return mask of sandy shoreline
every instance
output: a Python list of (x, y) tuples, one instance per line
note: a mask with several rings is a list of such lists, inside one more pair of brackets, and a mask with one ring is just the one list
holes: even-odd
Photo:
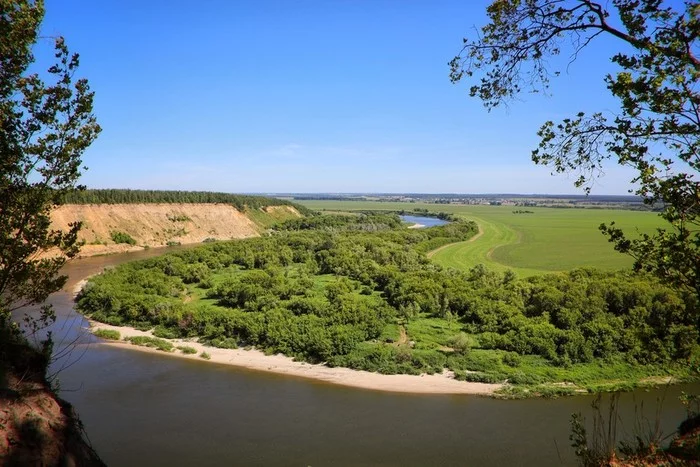
[[(445, 370), (442, 374), (428, 375), (387, 375), (344, 368), (333, 368), (320, 364), (312, 364), (296, 361), (281, 354), (267, 355), (258, 350), (230, 349), (222, 349), (203, 345), (193, 340), (183, 339), (166, 339), (176, 346), (186, 346), (194, 348), (197, 353), (187, 355), (178, 350), (170, 353), (121, 341), (101, 340), (102, 344), (200, 361), (204, 363), (211, 362), (286, 375), (313, 379), (329, 383), (352, 387), (389, 392), (424, 394), (457, 394), (490, 395), (503, 386), (499, 384), (473, 383), (455, 380), (451, 372)], [(152, 336), (151, 332), (140, 331), (131, 327), (109, 325), (90, 320), (90, 332), (99, 329), (119, 331), (121, 338), (137, 336)], [(75, 296), (87, 282), (87, 277), (76, 284), (73, 291)], [(207, 361), (199, 356), (203, 351), (212, 357)]]

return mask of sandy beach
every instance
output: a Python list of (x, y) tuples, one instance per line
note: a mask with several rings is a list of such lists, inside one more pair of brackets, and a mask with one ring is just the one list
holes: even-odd
[[(320, 364), (313, 364), (295, 361), (291, 358), (281, 354), (267, 355), (258, 350), (232, 349), (222, 349), (203, 345), (192, 339), (166, 339), (175, 346), (187, 346), (196, 349), (196, 354), (185, 354), (178, 350), (171, 352), (165, 352), (123, 341), (100, 340), (103, 344), (180, 358), (193, 359), (205, 363), (210, 362), (298, 377), (308, 378), (345, 386), (389, 392), (425, 394), (459, 394), (490, 395), (503, 386), (499, 384), (473, 383), (455, 380), (452, 373), (446, 370), (441, 374), (427, 375), (387, 375), (344, 368), (333, 368)], [(107, 325), (90, 320), (90, 331), (94, 332), (99, 329), (119, 331), (121, 338), (137, 336), (153, 336), (150, 331), (140, 331), (132, 327)], [(86, 278), (77, 283), (73, 291), (76, 295), (87, 282)], [(204, 359), (199, 356), (204, 351), (212, 358)]]

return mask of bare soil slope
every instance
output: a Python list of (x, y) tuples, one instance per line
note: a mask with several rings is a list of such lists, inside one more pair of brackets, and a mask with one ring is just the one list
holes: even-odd
[[(163, 246), (174, 243), (200, 243), (206, 239), (226, 240), (258, 236), (261, 229), (260, 223), (253, 222), (258, 216), (250, 217), (227, 204), (182, 203), (177, 204), (161, 203), (157, 204), (71, 204), (58, 207), (52, 214), (52, 228), (67, 230), (70, 222), (83, 221), (80, 239), (86, 241), (80, 256), (121, 252), (149, 247)], [(117, 244), (111, 239), (114, 232), (124, 233), (135, 239), (136, 245)], [(293, 217), (300, 217), (299, 212), (285, 213)], [(261, 210), (259, 214), (268, 215)]]

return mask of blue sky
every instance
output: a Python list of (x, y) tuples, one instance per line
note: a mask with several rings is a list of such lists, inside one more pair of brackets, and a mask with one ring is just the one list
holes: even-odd
[[(610, 68), (608, 44), (598, 44), (579, 57), (553, 85), (551, 95), (528, 94), (507, 108), (488, 111), (476, 100), (468, 97), (468, 86), (449, 83), (447, 62), (459, 51), (463, 37), (485, 22), (486, 0), (422, 1), (381, 0), (295, 1), (204, 0), (200, 2), (123, 0), (119, 1), (47, 0), (43, 35), (64, 35), (70, 49), (81, 54), (80, 76), (87, 77), (96, 93), (95, 112), (104, 131), (83, 158), (89, 168), (81, 182), (96, 189), (108, 187), (260, 192), (580, 193), (572, 184), (574, 176), (551, 176), (548, 168), (533, 165), (529, 153), (537, 144), (536, 131), (544, 120), (559, 120), (580, 110), (616, 110), (601, 79)], [(631, 173), (612, 166), (594, 188), (593, 194), (626, 194)]]

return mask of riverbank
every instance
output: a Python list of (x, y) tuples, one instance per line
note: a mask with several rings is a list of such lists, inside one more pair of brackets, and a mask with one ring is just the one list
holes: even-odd
[[(300, 362), (281, 354), (269, 355), (255, 349), (223, 349), (204, 345), (193, 339), (165, 339), (176, 347), (192, 347), (197, 353), (184, 354), (180, 351), (166, 352), (152, 348), (133, 344), (123, 340), (112, 340), (102, 339), (101, 344), (175, 357), (234, 366), (255, 370), (311, 379), (344, 386), (387, 392), (422, 394), (456, 394), (491, 395), (504, 386), (500, 384), (476, 383), (455, 380), (453, 372), (445, 371), (441, 374), (424, 374), (419, 376), (402, 374), (388, 375), (344, 368), (334, 368), (323, 365)], [(91, 333), (99, 330), (118, 331), (121, 339), (141, 336), (154, 337), (151, 331), (143, 331), (127, 326), (114, 326), (89, 320)], [(88, 278), (83, 278), (75, 286), (72, 294), (77, 295), (87, 282)], [(200, 357), (203, 352), (209, 355), (208, 360)]]

